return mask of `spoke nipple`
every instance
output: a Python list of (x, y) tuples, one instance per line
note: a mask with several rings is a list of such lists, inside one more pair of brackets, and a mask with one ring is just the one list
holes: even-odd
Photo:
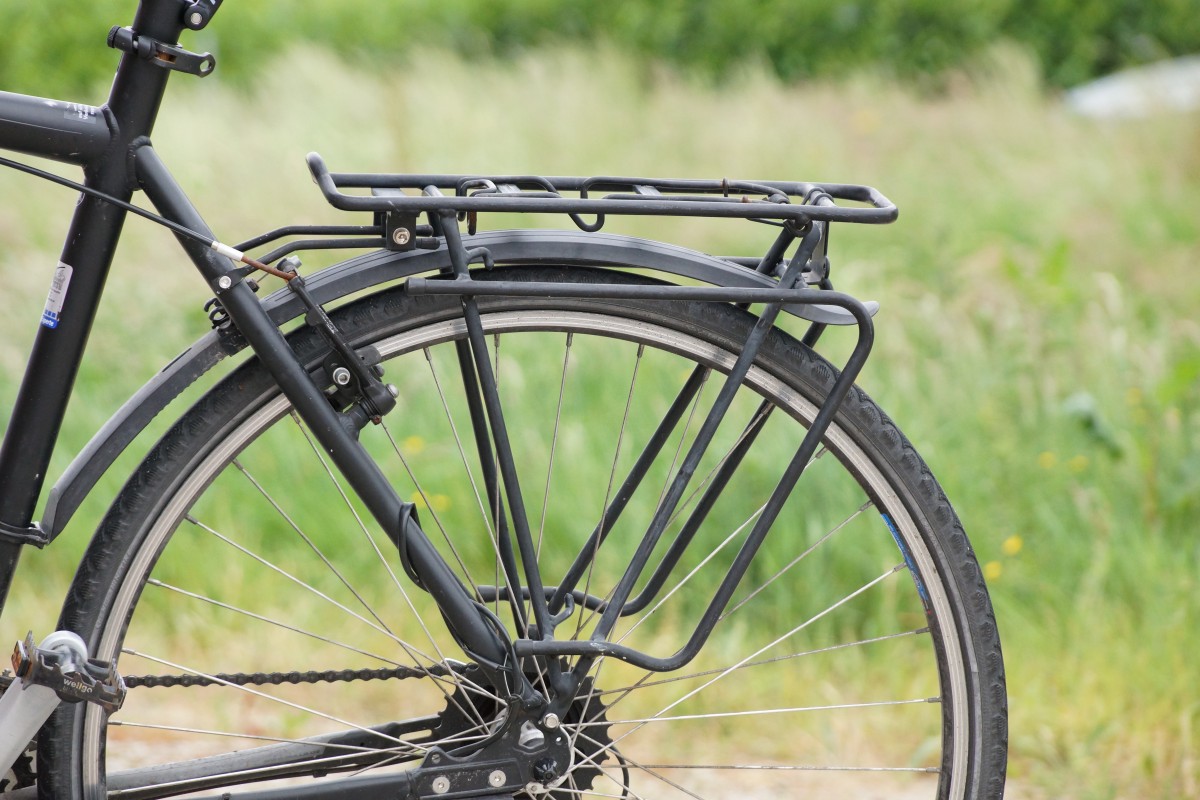
[(543, 726), (547, 729), (553, 730), (559, 727), (560, 721), (559, 716), (553, 713), (547, 713), (542, 721)]

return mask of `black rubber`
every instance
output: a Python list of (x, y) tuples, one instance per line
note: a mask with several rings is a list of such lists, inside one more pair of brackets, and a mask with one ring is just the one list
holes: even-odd
[[(916, 522), (944, 580), (964, 656), (969, 662), (971, 748), (967, 797), (997, 800), (1003, 796), (1007, 747), (1007, 704), (1003, 663), (995, 619), (979, 565), (958, 518), (930, 470), (896, 425), (857, 387), (839, 410), (837, 421), (891, 483)], [(118, 496), (86, 551), (63, 608), (59, 627), (78, 632), (93, 648), (128, 567), (154, 517), (186, 473), (226, 432), (275, 392), (268, 376), (251, 360), (206, 394), (157, 444)], [(622, 301), (480, 298), (480, 309), (583, 309), (675, 327), (734, 352), (754, 321), (754, 316), (724, 304)], [(408, 296), (401, 286), (351, 303), (332, 314), (339, 327), (356, 343), (367, 343), (393, 333), (462, 315), (458, 298)], [(77, 746), (82, 717), (79, 706), (62, 706), (42, 732), (38, 759), (40, 796), (61, 799), (83, 797)], [(768, 338), (758, 362), (813, 401), (826, 394), (837, 372), (832, 365), (787, 334), (777, 331)], [(587, 268), (509, 267), (478, 276), (512, 280), (647, 281), (628, 274)], [(303, 361), (316, 368), (326, 350), (312, 330), (304, 329), (292, 336), (293, 347)]]

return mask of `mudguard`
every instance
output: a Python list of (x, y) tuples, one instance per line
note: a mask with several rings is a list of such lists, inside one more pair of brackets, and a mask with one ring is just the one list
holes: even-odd
[[(661, 273), (669, 281), (672, 276), (722, 287), (773, 287), (774, 279), (728, 261), (670, 244), (610, 234), (552, 230), (508, 230), (478, 233), (466, 240), (470, 248), (487, 247), (497, 264), (538, 263), (641, 269)], [(115, 414), (76, 457), (50, 491), (41, 525), (51, 541), (60, 533), (101, 476), (162, 410), (223, 358), (245, 349), (245, 343), (235, 329), (214, 330), (189, 347), (140, 389)], [(445, 246), (435, 250), (376, 251), (305, 276), (306, 284), (315, 299), (325, 305), (357, 292), (451, 266)], [(261, 301), (275, 324), (282, 326), (302, 315), (300, 302), (285, 286)], [(855, 324), (852, 315), (839, 307), (816, 305), (785, 306), (787, 312), (813, 322), (836, 325)], [(879, 305), (868, 301), (867, 309), (873, 316)]]

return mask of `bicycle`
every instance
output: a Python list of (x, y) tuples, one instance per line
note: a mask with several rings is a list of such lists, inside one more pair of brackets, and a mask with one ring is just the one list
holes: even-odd
[[(50, 544), (120, 453), (188, 387), (208, 388), (146, 455), (101, 522), (65, 600), (57, 633), (19, 643), (0, 706), (0, 732), (17, 767), (9, 797), (154, 798), (208, 792), (223, 797), (691, 797), (777, 793), (968, 798), (1002, 796), (1006, 742), (1003, 664), (987, 590), (961, 525), (929, 470), (897, 428), (853, 383), (872, 348), (874, 306), (833, 290), (827, 247), (832, 223), (890, 223), (897, 209), (869, 186), (770, 181), (332, 173), (315, 153), (308, 168), (332, 207), (366, 216), (354, 224), (282, 227), (232, 247), (214, 237), (148, 139), (170, 73), (211, 74), (216, 60), (178, 45), (181, 33), (208, 25), (220, 1), (142, 0), (132, 26), (112, 29), (108, 45), (124, 52), (107, 105), (95, 107), (0, 92), (0, 147), (84, 167), (82, 192), (0, 454), (0, 599), (7, 596), (21, 548)], [(206, 305), (214, 328), (131, 398), (59, 479), (35, 523), (44, 475), (126, 213), (169, 226), (215, 296)], [(607, 218), (634, 215), (740, 219), (772, 227), (761, 256), (723, 257), (603, 232)], [(575, 229), (487, 231), (482, 224), (498, 214), (554, 214)], [(856, 344), (840, 371), (813, 350), (830, 325), (854, 328)], [(333, 267), (302, 275), (297, 250), (369, 249)], [(39, 728), (35, 777), (23, 744)], [(808, 325), (798, 338), (783, 330), (784, 316)], [(241, 358), (223, 377), (207, 378), (216, 363)], [(129, 204), (140, 188), (157, 213)]]

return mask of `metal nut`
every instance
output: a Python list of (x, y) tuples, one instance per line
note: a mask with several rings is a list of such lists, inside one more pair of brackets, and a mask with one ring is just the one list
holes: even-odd
[(394, 230), (392, 237), (394, 243), (399, 246), (407, 245), (412, 240), (412, 233), (409, 229), (401, 227)]
[(560, 724), (560, 719), (555, 713), (547, 713), (542, 721), (544, 728), (552, 730), (558, 728)]
[(505, 773), (500, 770), (496, 770), (489, 773), (488, 780), (490, 786), (497, 788), (504, 786), (507, 779)]
[(335, 384), (339, 386), (344, 386), (348, 385), (351, 379), (351, 375), (348, 369), (344, 367), (338, 367), (333, 370), (332, 377)]
[(447, 776), (436, 776), (432, 782), (431, 787), (434, 792), (438, 794), (443, 794), (449, 791), (450, 787), (450, 782)]

